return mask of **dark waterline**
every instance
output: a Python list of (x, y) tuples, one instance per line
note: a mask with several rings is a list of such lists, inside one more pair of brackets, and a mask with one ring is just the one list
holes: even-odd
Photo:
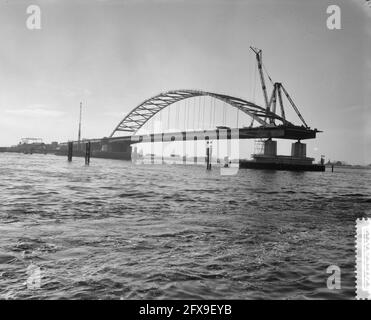
[[(204, 166), (134, 165), (127, 161), (92, 159), (90, 166), (85, 166), (82, 158), (67, 162), (67, 158), (48, 155), (0, 154), (0, 299), (44, 298), (49, 299), (129, 299), (140, 298), (155, 299), (170, 298), (285, 299), (338, 298), (353, 299), (355, 295), (355, 218), (371, 215), (371, 170), (339, 169), (334, 172), (306, 172), (302, 173), (278, 171), (240, 170), (237, 176), (221, 176), (216, 168), (207, 173)], [(326, 286), (327, 276), (326, 269), (330, 264), (341, 267), (341, 290), (330, 291)], [(41, 289), (30, 290), (27, 286), (27, 269), (31, 264), (39, 266), (42, 272)]]

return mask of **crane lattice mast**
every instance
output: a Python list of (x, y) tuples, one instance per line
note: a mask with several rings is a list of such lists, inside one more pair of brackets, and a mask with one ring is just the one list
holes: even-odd
[(258, 68), (260, 76), (263, 93), (264, 94), (265, 104), (268, 112), (269, 110), (269, 106), (268, 99), (265, 82), (264, 75), (262, 68), (262, 50), (250, 46), (251, 50), (255, 52), (258, 64)]
[[(268, 73), (266, 74), (273, 85), (273, 90), (270, 99), (268, 100), (267, 90), (266, 88), (263, 70), (262, 55), (262, 50), (250, 46), (251, 49), (256, 55), (261, 82), (266, 108), (267, 114), (272, 113), (276, 114), (276, 107), (277, 97), (279, 104), (282, 118), (286, 120), (286, 117), (282, 99), (282, 95), (281, 90), (283, 91), (288, 100), (295, 112), (302, 122), (304, 124), (305, 128), (309, 128), (303, 117), (292, 99), (282, 84), (277, 82), (273, 82)], [(274, 119), (270, 117), (270, 123), (275, 125)], [(271, 105), (273, 109), (271, 110)]]

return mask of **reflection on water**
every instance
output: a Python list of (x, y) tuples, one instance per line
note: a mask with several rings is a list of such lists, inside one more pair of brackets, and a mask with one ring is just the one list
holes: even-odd
[[(371, 177), (371, 171), (343, 169), (333, 173), (310, 172), (306, 173), (240, 170), (237, 176), (221, 176), (216, 168), (208, 173), (203, 166), (159, 165), (134, 165), (129, 162), (114, 160), (92, 159), (90, 166), (85, 166), (82, 158), (76, 158), (69, 164), (65, 158), (51, 155), (0, 154), (0, 299), (27, 298), (115, 299), (150, 298), (234, 298), (238, 299), (255, 298), (293, 299), (298, 298), (354, 298), (355, 294), (355, 219), (370, 214), (371, 198), (369, 182)], [(331, 291), (326, 286), (327, 276), (326, 269), (330, 264), (341, 267), (341, 290)], [(40, 288), (26, 285), (30, 282), (30, 269), (40, 267)]]

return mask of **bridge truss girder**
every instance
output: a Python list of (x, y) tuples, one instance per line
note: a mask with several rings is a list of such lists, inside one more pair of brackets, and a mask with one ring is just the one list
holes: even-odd
[(144, 101), (136, 107), (127, 115), (120, 122), (113, 131), (110, 136), (111, 137), (118, 131), (122, 131), (134, 134), (149, 120), (159, 112), (165, 108), (175, 103), (185, 99), (203, 96), (209, 96), (224, 102), (240, 110), (246, 114), (263, 126), (268, 126), (275, 122), (271, 120), (277, 120), (286, 125), (292, 125), (289, 121), (273, 112), (248, 101), (227, 95), (197, 90), (176, 90), (165, 92), (150, 98)]

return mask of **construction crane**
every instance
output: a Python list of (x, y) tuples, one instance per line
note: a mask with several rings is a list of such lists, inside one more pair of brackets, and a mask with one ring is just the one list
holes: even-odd
[[(269, 79), (273, 86), (273, 90), (269, 100), (268, 99), (267, 91), (264, 76), (263, 68), (264, 66), (262, 60), (262, 50), (254, 47), (250, 46), (251, 50), (255, 53), (257, 61), (260, 77), (265, 103), (267, 114), (272, 113), (276, 114), (276, 110), (277, 98), (280, 106), (281, 116), (284, 119), (286, 119), (286, 116), (283, 103), (281, 90), (283, 91), (289, 102), (297, 115), (302, 122), (305, 128), (309, 128), (303, 117), (292, 99), (285, 88), (283, 87), (282, 83), (277, 82), (273, 82), (271, 78), (266, 70), (265, 71)], [(274, 118), (270, 118), (270, 124), (276, 125), (275, 124)]]

